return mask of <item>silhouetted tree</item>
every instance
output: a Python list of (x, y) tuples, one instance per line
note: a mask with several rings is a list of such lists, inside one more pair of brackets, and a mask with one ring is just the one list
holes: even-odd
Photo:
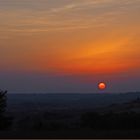
[(0, 116), (1, 118), (4, 114), (5, 113), (7, 104), (6, 103), (7, 98), (6, 97), (7, 91), (1, 91), (0, 89)]
[(11, 126), (12, 118), (11, 117), (7, 117), (5, 113), (6, 113), (6, 108), (7, 104), (6, 100), (7, 102), (7, 95), (6, 97), (7, 91), (4, 91), (0, 90), (0, 130), (4, 130), (8, 128), (9, 128), (10, 124)]

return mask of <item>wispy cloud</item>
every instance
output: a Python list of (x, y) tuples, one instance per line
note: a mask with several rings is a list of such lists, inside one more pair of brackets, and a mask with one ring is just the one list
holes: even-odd
[(58, 8), (53, 8), (49, 11), (54, 13), (63, 12), (64, 12), (75, 9), (80, 9), (85, 8), (85, 5), (87, 7), (93, 5), (91, 6), (103, 5), (101, 4), (106, 4), (112, 1), (113, 0), (85, 0), (87, 1), (83, 0), (85, 1), (81, 0), (80, 1), (78, 0), (75, 2), (74, 0), (72, 4), (72, 0), (71, 3), (70, 3)]
[(137, 10), (140, 3), (140, 0), (130, 1), (132, 0), (85, 0), (70, 0), (64, 1), (66, 0), (60, 0), (59, 2), (56, 0), (42, 0), (38, 2), (37, 0), (34, 1), (32, 0), (19, 1), (15, 0), (11, 1), (7, 0), (4, 2), (0, 2), (1, 6), (0, 7), (4, 6), (3, 7), (0, 14), (0, 31), (11, 32), (23, 33), (27, 32), (28, 33), (30, 32), (35, 33), (39, 32), (60, 31), (66, 31), (71, 30), (84, 29), (100, 27), (104, 27), (107, 25), (114, 23), (118, 23), (118, 19), (121, 19), (122, 15), (127, 13), (128, 17), (130, 12), (131, 15), (131, 9), (135, 10), (136, 13), (135, 6)]

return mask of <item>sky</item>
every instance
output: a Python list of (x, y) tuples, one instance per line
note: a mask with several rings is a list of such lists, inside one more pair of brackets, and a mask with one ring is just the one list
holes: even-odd
[(11, 93), (91, 93), (100, 92), (97, 86), (99, 82), (105, 82), (107, 85), (105, 92), (109, 92), (113, 93), (118, 92), (140, 91), (140, 38), (139, 40), (140, 32), (140, 0), (0, 0), (0, 89), (6, 89)]

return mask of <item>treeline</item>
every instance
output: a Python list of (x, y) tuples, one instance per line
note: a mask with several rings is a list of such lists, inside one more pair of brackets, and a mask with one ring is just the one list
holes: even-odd
[[(52, 115), (48, 113), (48, 116), (44, 116), (44, 115), (39, 118), (34, 116), (27, 117), (23, 119), (18, 123), (19, 129), (24, 130), (28, 130), (26, 129), (33, 130), (46, 130), (50, 131), (67, 130), (77, 130), (84, 129), (101, 130), (140, 130), (140, 113), (131, 112), (115, 113), (111, 112), (103, 114), (95, 112), (89, 112), (87, 113), (81, 114), (78, 119), (74, 119), (79, 116), (77, 116), (73, 117), (73, 121), (66, 116), (65, 118), (61, 118), (62, 116), (63, 115), (59, 113), (55, 114), (52, 114)], [(51, 115), (51, 118), (47, 117)]]

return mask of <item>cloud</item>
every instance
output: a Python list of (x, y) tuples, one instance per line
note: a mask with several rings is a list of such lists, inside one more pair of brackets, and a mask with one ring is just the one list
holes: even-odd
[(140, 2), (139, 0), (133, 1), (127, 0), (123, 0), (123, 3), (122, 0), (116, 0), (118, 1), (114, 0), (85, 0), (87, 1), (83, 0), (72, 1), (74, 0), (70, 1), (70, 2), (66, 4), (61, 6), (62, 7), (51, 8), (49, 12), (52, 13), (50, 12), (55, 13), (64, 12), (68, 12), (72, 10), (80, 10), (85, 9), (99, 7), (103, 7), (101, 6), (106, 7), (106, 6), (108, 7), (114, 5), (118, 6), (118, 3), (121, 7), (121, 5), (125, 6), (129, 4)]
[(7, 0), (4, 2), (0, 2), (2, 9), (1, 7), (0, 19), (1, 23), (0, 24), (0, 31), (6, 32), (21, 33), (25, 34), (26, 32), (29, 33), (52, 32), (53, 31), (66, 31), (84, 29), (94, 28), (101, 27), (105, 27), (112, 24), (116, 24), (122, 20), (121, 16), (127, 13), (128, 17), (130, 12), (130, 14), (132, 8), (134, 9), (138, 9), (138, 5), (140, 4), (140, 1), (138, 0), (133, 1), (129, 0), (94, 0), (66, 0), (60, 0), (59, 2), (56, 0), (42, 0), (38, 2), (37, 0), (33, 1), (34, 0), (30, 0), (20, 1), (14, 0), (11, 2)]

